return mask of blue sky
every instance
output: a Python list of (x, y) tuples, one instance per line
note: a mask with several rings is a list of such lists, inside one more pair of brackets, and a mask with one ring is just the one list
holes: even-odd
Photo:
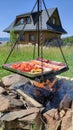
[[(16, 15), (22, 14), (23, 13), (30, 12), (32, 9), (36, 0), (1, 0), (0, 3), (0, 37), (4, 37), (9, 35), (7, 33), (3, 33), (3, 30), (15, 19)], [(63, 28), (67, 31), (67, 34), (63, 35), (66, 37), (67, 36), (73, 36), (73, 13), (72, 15), (73, 9), (73, 0), (44, 0), (46, 4), (46, 7), (49, 8), (57, 7), (59, 12), (60, 17), (62, 24)]]

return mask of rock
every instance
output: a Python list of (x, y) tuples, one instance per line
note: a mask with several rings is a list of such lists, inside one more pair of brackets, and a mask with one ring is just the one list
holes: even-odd
[(60, 116), (61, 119), (65, 114), (65, 111), (63, 110), (61, 110), (59, 114)]
[(60, 118), (60, 116), (58, 110), (55, 112), (55, 114), (54, 118), (57, 120), (61, 119)]
[(60, 103), (59, 107), (60, 111), (62, 109), (66, 110), (71, 107), (72, 100), (71, 99), (69, 95), (67, 94), (66, 94), (63, 99)]
[(45, 113), (44, 117), (45, 117), (47, 122), (46, 126), (46, 130), (57, 130), (60, 125), (61, 121), (59, 119), (59, 121), (54, 119), (54, 118), (49, 115)]
[(32, 114), (22, 118), (18, 119), (20, 121), (24, 121), (25, 123), (25, 121), (29, 122), (33, 122), (37, 116), (37, 113), (34, 113)]
[(59, 119), (59, 114), (57, 109), (54, 108), (44, 113), (43, 116), (45, 116), (45, 114), (46, 114), (57, 120)]
[(18, 120), (13, 120), (15, 121), (5, 122), (4, 121), (4, 126), (3, 130), (30, 130), (31, 125), (29, 124), (27, 124), (23, 122), (19, 122)]
[(29, 115), (33, 113), (38, 113), (39, 111), (39, 109), (34, 107), (33, 108), (25, 109), (27, 110), (24, 109), (16, 111), (13, 111), (6, 114), (0, 118), (0, 120), (5, 121), (13, 121), (13, 120), (21, 118)]
[(17, 74), (13, 74), (8, 76), (3, 77), (1, 81), (2, 81), (3, 85), (6, 87), (8, 87), (16, 83), (20, 83), (28, 81), (26, 80), (28, 79), (24, 77)]
[(4, 93), (5, 91), (5, 89), (4, 88), (0, 86), (0, 94)]
[(0, 96), (0, 112), (4, 112), (8, 110), (9, 106), (9, 101), (5, 96), (1, 95)]
[(45, 116), (45, 114), (50, 115), (48, 116), (54, 117), (56, 112), (57, 112), (57, 109), (56, 109), (52, 108), (54, 109), (49, 110), (42, 115)]
[(66, 130), (73, 130), (73, 127), (70, 127)]
[(3, 86), (3, 84), (1, 80), (0, 81), (0, 86)]
[(12, 96), (6, 96), (6, 97), (9, 101), (9, 105), (10, 103), (9, 108), (9, 109), (13, 109), (12, 108), (18, 109), (24, 106), (23, 102), (19, 99), (17, 99)]
[(71, 109), (69, 109), (64, 117), (63, 117), (61, 126), (61, 130), (71, 130), (69, 129), (72, 125), (72, 113)]

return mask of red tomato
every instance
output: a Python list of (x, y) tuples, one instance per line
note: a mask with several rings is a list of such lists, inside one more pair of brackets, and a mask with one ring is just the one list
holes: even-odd
[(28, 63), (17, 63), (19, 64), (14, 64), (11, 66), (15, 69), (22, 70), (20, 71), (28, 72), (32, 70), (33, 67), (34, 66)]
[(17, 69), (17, 64), (13, 64), (12, 67), (12, 68)]

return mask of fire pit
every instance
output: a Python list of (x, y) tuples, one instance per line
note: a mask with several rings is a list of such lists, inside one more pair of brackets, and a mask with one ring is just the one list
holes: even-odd
[(15, 91), (20, 90), (24, 93), (25, 93), (30, 97), (31, 97), (40, 103), (44, 106), (46, 106), (47, 102), (52, 100), (54, 96), (54, 94), (55, 94), (57, 89), (57, 85), (55, 84), (57, 84), (57, 80), (56, 79), (53, 79), (49, 80), (45, 81), (47, 82), (39, 83), (40, 82), (35, 82), (32, 84), (31, 82), (27, 82), (24, 84), (20, 85), (16, 85), (14, 88), (14, 90), (17, 90)]
[[(65, 79), (58, 79), (52, 78), (54, 79), (50, 79), (50, 81), (43, 82), (42, 84), (37, 82), (32, 83), (25, 80), (23, 85), (21, 81), (21, 85), (18, 85), (20, 82), (19, 81), (12, 84), (12, 86), (11, 88), (11, 83), (7, 87), (5, 82), (3, 82), (2, 86), (3, 84), (2, 89), (4, 86), (5, 90), (1, 90), (2, 94), (0, 94), (0, 100), (1, 108), (5, 108), (4, 109), (0, 109), (2, 113), (0, 120), (5, 123), (4, 124), (5, 130), (7, 129), (11, 130), (16, 129), (14, 128), (20, 129), (20, 128), (25, 130), (26, 128), (29, 130), (30, 130), (31, 124), (32, 126), (36, 124), (35, 130), (37, 127), (38, 129), (39, 130), (41, 128), (42, 124), (43, 124), (44, 128), (42, 128), (42, 130), (46, 129), (46, 126), (49, 129), (53, 129), (57, 128), (57, 130), (62, 127), (66, 128), (66, 129), (70, 127), (71, 126), (72, 116), (72, 110), (73, 92), (73, 81), (68, 81)], [(9, 80), (12, 81), (12, 76), (10, 76)], [(26, 99), (28, 96), (30, 100), (27, 101)], [(33, 101), (37, 101), (35, 105)], [(28, 126), (26, 126), (26, 122), (28, 125)], [(37, 102), (39, 103), (36, 105)], [(11, 89), (12, 87), (14, 89)], [(23, 78), (22, 75), (21, 77)], [(8, 102), (7, 104), (5, 103)], [(14, 85), (15, 83), (16, 85)], [(37, 85), (39, 84), (39, 86)], [(47, 101), (46, 99), (47, 97)], [(61, 128), (60, 130), (62, 130)], [(33, 99), (35, 100), (32, 100)], [(44, 122), (44, 125), (43, 123)], [(29, 128), (28, 127), (29, 125)]]

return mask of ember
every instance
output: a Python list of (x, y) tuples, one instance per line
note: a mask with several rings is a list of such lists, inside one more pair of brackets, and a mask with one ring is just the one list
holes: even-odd
[(38, 82), (34, 83), (34, 86), (41, 88), (43, 88), (53, 90), (54, 84), (55, 84), (57, 80), (55, 78), (52, 83), (51, 81), (50, 83), (50, 80), (48, 80), (45, 82), (40, 83)]

